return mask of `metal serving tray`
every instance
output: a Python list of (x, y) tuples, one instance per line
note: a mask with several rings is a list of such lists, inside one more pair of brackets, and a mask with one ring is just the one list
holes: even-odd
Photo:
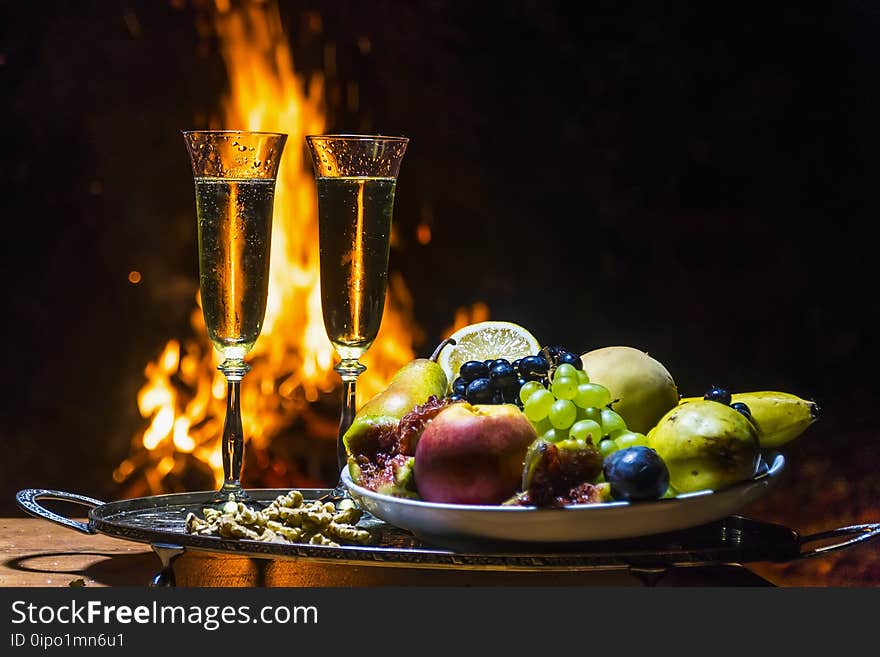
[[(171, 558), (186, 551), (210, 552), (273, 560), (306, 559), (316, 562), (407, 568), (493, 571), (568, 572), (603, 571), (664, 571), (672, 568), (744, 564), (757, 561), (784, 562), (823, 554), (874, 539), (880, 534), (880, 523), (849, 526), (806, 536), (783, 526), (735, 516), (687, 530), (630, 539), (572, 544), (538, 544), (468, 543), (459, 550), (440, 548), (421, 542), (414, 536), (365, 513), (358, 525), (373, 531), (378, 541), (370, 546), (330, 546), (274, 543), (188, 534), (183, 525), (188, 512), (201, 513), (216, 493), (212, 491), (162, 495), (129, 499), (107, 503), (77, 494), (45, 489), (27, 489), (17, 492), (16, 502), (23, 511), (86, 534), (100, 534), (152, 545), (168, 570)], [(87, 524), (58, 514), (41, 505), (39, 500), (60, 500), (90, 507)], [(288, 489), (254, 489), (247, 492), (258, 501), (269, 502)], [(307, 502), (328, 494), (330, 489), (301, 489)], [(153, 584), (168, 583), (160, 572)]]

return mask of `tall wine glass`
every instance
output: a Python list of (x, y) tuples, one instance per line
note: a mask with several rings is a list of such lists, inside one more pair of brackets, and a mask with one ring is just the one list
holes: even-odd
[[(392, 215), (395, 189), (400, 165), (409, 140), (402, 137), (339, 134), (306, 137), (312, 157), (318, 196), (321, 302), (325, 329), (341, 360), (334, 368), (343, 381), (343, 397), (337, 451), (339, 470), (346, 465), (346, 453), (342, 438), (354, 420), (356, 380), (366, 368), (358, 361), (376, 339), (382, 319), (386, 293)], [(344, 495), (345, 490), (340, 482), (333, 494)]]
[(217, 494), (215, 502), (225, 502), (231, 493), (235, 499), (252, 502), (240, 484), (243, 461), (244, 443), (240, 409), (240, 381), (251, 367), (243, 360), (258, 338), (265, 315), (268, 287), (274, 192), (278, 168), (287, 135), (275, 133), (230, 131), (190, 131), (183, 134), (190, 156), (195, 183), (199, 257), (201, 303), (209, 339), (224, 358), (219, 367), (227, 379), (227, 403), (222, 442), (224, 482)]

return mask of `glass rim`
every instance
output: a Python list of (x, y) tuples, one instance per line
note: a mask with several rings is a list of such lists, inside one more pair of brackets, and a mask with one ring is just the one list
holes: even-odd
[(265, 131), (235, 130), (227, 130), (181, 130), (182, 135), (208, 134), (209, 135), (221, 135), (226, 134), (230, 135), (234, 134), (245, 135), (257, 135), (283, 137), (289, 137), (288, 133)]
[(306, 135), (305, 139), (310, 141), (320, 139), (329, 139), (345, 141), (383, 141), (407, 143), (410, 138), (399, 136), (371, 135), (348, 133), (340, 133), (336, 134), (328, 134)]

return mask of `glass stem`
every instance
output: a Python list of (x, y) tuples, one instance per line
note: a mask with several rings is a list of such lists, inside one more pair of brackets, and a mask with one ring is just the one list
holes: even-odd
[(347, 456), (342, 438), (353, 423), (356, 412), (356, 380), (367, 368), (355, 359), (344, 359), (333, 368), (340, 376), (343, 382), (343, 398), (337, 446), (337, 458), (340, 471), (347, 464)]
[(227, 402), (222, 441), (222, 453), (224, 473), (224, 483), (220, 490), (221, 495), (225, 500), (231, 492), (238, 499), (247, 499), (247, 495), (241, 487), (240, 480), (242, 470), (244, 453), (244, 436), (242, 426), (240, 406), (240, 382), (244, 375), (251, 369), (243, 360), (231, 360), (227, 359), (219, 367), (227, 379)]

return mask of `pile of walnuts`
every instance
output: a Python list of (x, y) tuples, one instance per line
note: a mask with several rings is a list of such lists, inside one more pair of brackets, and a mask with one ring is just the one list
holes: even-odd
[(361, 512), (350, 499), (341, 500), (338, 507), (334, 503), (316, 501), (305, 503), (301, 491), (294, 490), (279, 496), (265, 509), (257, 510), (235, 501), (232, 495), (221, 509), (203, 508), (203, 519), (190, 512), (185, 521), (186, 532), (193, 534), (216, 536), (227, 538), (243, 538), (260, 541), (287, 543), (304, 543), (337, 547), (341, 544), (365, 545), (372, 541), (371, 533), (355, 526), (361, 516)]

